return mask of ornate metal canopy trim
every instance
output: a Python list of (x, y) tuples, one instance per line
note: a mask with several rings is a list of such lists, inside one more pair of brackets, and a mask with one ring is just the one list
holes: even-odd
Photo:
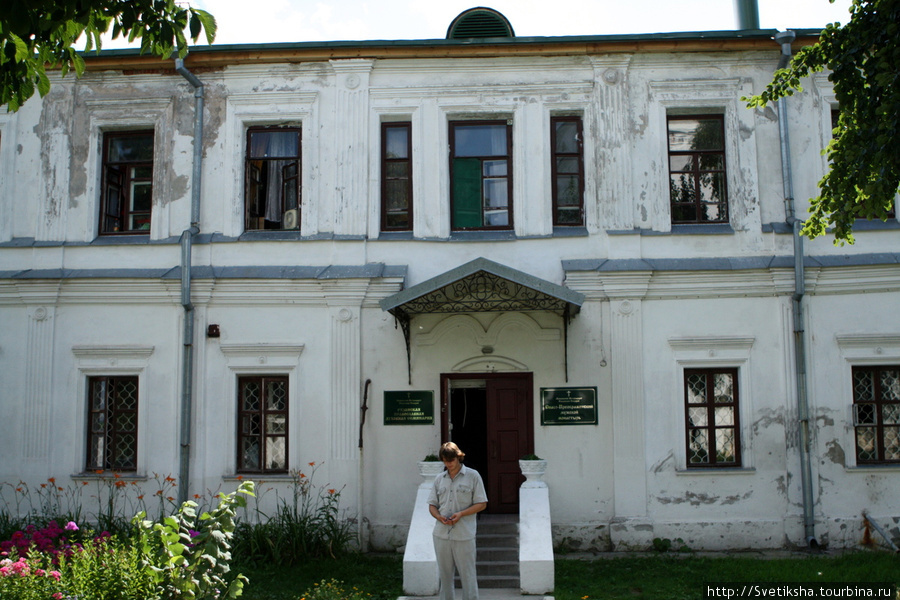
[(511, 311), (551, 311), (561, 315), (567, 313), (570, 317), (575, 315), (584, 301), (584, 295), (578, 292), (483, 258), (479, 258), (383, 299), (380, 304), (383, 309), (402, 319), (418, 314)]
[(414, 315), (436, 313), (443, 313), (549, 311), (561, 315), (567, 328), (568, 321), (578, 313), (585, 298), (583, 294), (484, 258), (479, 258), (379, 301), (381, 308), (396, 317), (402, 329), (406, 343), (408, 363), (410, 362), (410, 320)]

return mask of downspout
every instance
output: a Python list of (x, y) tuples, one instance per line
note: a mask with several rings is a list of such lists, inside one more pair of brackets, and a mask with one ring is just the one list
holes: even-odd
[(202, 82), (192, 73), (184, 67), (183, 59), (175, 58), (175, 69), (194, 87), (195, 108), (194, 121), (191, 202), (191, 216), (190, 227), (184, 230), (180, 238), (181, 248), (181, 302), (184, 310), (182, 369), (181, 418), (180, 441), (180, 460), (178, 484), (178, 495), (179, 503), (187, 502), (190, 485), (190, 457), (192, 412), (194, 320), (194, 307), (191, 301), (192, 240), (199, 232), (203, 126), (204, 90)]
[[(787, 117), (787, 96), (777, 100), (779, 129), (786, 222), (792, 229), (794, 261), (794, 292), (792, 296), (792, 321), (795, 355), (795, 370), (801, 467), (801, 484), (805, 539), (807, 547), (816, 549), (814, 505), (812, 486), (811, 451), (809, 408), (806, 363), (806, 352), (803, 303), (805, 292), (805, 277), (803, 240), (800, 234), (802, 223), (795, 214), (791, 158)], [(796, 36), (792, 30), (776, 33), (775, 41), (781, 45), (782, 52), (778, 65), (779, 70), (789, 65), (792, 54), (791, 44)]]

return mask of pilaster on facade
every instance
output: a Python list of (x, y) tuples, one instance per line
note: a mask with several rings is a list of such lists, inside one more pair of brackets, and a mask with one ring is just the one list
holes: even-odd
[(331, 322), (330, 329), (330, 373), (332, 445), (331, 456), (337, 460), (350, 460), (358, 458), (358, 435), (360, 396), (360, 384), (362, 368), (361, 324), (360, 315), (361, 309), (369, 283), (369, 279), (342, 279), (322, 282)]
[(614, 448), (615, 513), (617, 517), (645, 517), (647, 510), (647, 484), (646, 480), (644, 415), (643, 368), (643, 341), (641, 301), (633, 299), (618, 299), (611, 301), (610, 320), (610, 347), (614, 350), (611, 357), (612, 377), (612, 404)]
[(335, 168), (334, 235), (366, 235), (366, 206), (368, 179), (368, 158), (369, 80), (374, 61), (365, 59), (330, 60), (337, 78), (335, 106), (335, 139), (336, 161)]
[(51, 435), (50, 420), (54, 370), (53, 350), (55, 307), (51, 305), (31, 306), (28, 311), (28, 325), (25, 352), (25, 396), (21, 405), (23, 414), (22, 439), (23, 454), (26, 461), (38, 461), (43, 465), (49, 457)]
[(627, 141), (632, 136), (627, 77), (632, 55), (590, 57), (594, 78), (593, 103), (596, 108), (596, 133), (594, 163), (589, 171), (604, 174), (597, 181), (597, 203), (600, 208), (599, 222), (608, 229), (630, 229), (634, 227), (631, 176), (632, 171), (631, 144)]

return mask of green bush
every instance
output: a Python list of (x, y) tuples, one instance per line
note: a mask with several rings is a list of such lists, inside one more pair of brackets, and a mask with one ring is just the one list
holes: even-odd
[(143, 600), (153, 598), (153, 579), (150, 572), (143, 567), (141, 554), (138, 547), (129, 540), (123, 541), (116, 538), (101, 538), (84, 545), (80, 550), (65, 554), (61, 554), (59, 562), (60, 580), (66, 598), (102, 599), (111, 600)]
[(246, 578), (242, 575), (229, 577), (236, 508), (247, 504), (243, 495), (253, 495), (254, 482), (246, 481), (241, 484), (236, 491), (223, 497), (216, 509), (196, 517), (196, 503), (189, 501), (184, 503), (175, 515), (163, 518), (160, 522), (144, 520), (144, 513), (139, 513), (134, 522), (139, 526), (138, 542), (144, 570), (151, 574), (156, 592), (155, 598), (166, 600), (181, 598), (200, 598), (204, 599), (235, 598), (241, 595)]

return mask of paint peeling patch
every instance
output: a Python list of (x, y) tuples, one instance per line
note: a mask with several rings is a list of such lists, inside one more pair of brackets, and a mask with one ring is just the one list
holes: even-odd
[(758, 411), (761, 416), (757, 420), (752, 423), (751, 428), (754, 435), (757, 435), (761, 429), (766, 429), (774, 425), (783, 426), (784, 424), (784, 417), (781, 408)]
[(845, 461), (845, 452), (840, 444), (836, 439), (826, 443), (827, 452), (823, 455), (825, 459), (829, 460), (833, 463), (842, 466), (846, 466)]
[(745, 500), (751, 497), (753, 493), (751, 490), (742, 495), (736, 495), (728, 496), (722, 501), (722, 505), (731, 505), (736, 503), (742, 500)]
[(686, 492), (683, 497), (669, 497), (671, 498), (660, 497), (656, 500), (662, 504), (676, 504), (674, 505), (688, 503), (695, 506), (715, 504), (719, 500), (719, 496), (712, 496), (708, 494), (702, 493)]

